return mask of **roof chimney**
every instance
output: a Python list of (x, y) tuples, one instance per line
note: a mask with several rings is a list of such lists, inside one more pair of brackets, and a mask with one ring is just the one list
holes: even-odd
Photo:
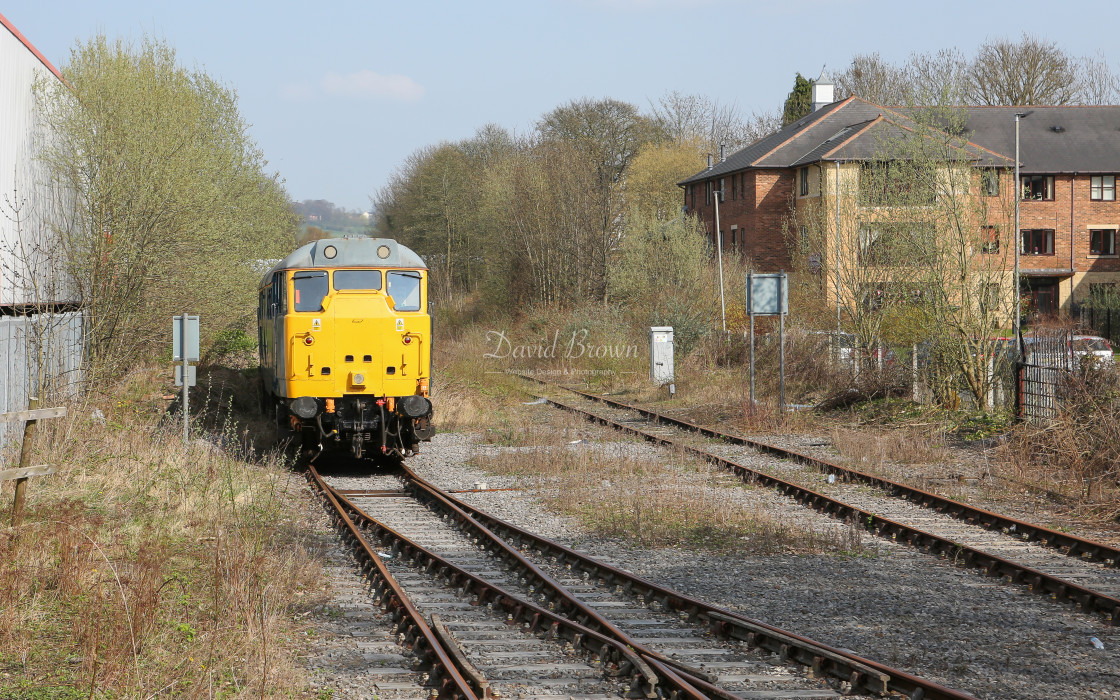
[(725, 144), (721, 143), (719, 151), (720, 155), (720, 162), (724, 162), (726, 160), (725, 151)]
[(822, 70), (820, 77), (813, 82), (811, 89), (812, 110), (816, 111), (821, 108), (830, 104), (834, 101), (834, 91), (835, 85), (828, 76), (824, 66)]
[(713, 168), (713, 157), (711, 153), (709, 153), (707, 157), (707, 169), (710, 170)]

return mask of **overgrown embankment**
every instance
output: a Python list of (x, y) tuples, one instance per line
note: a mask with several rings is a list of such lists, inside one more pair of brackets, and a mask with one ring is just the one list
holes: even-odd
[[(182, 441), (181, 423), (165, 416), (166, 402), (150, 388), (159, 385), (153, 372), (135, 372), (105, 394), (71, 406), (68, 419), (41, 422), (33, 462), (59, 466), (57, 475), (32, 479), (23, 524), (0, 531), (0, 698), (150, 697), (161, 694), (194, 697), (286, 697), (307, 687), (293, 659), (301, 633), (300, 615), (321, 599), (320, 569), (307, 526), (302, 480), (276, 453), (254, 454), (232, 422), (229, 412), (196, 418), (197, 430), (189, 445)], [(11, 485), (6, 482), (0, 514), (6, 525), (10, 516)], [(232, 406), (232, 399), (214, 394), (206, 404)]]

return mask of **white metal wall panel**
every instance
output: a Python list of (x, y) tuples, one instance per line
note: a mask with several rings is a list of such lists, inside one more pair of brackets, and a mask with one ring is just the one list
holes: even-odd
[[(80, 311), (56, 314), (38, 314), (27, 316), (0, 316), (0, 414), (27, 409), (29, 395), (42, 393), (42, 398), (51, 401), (62, 401), (76, 389), (80, 382), (84, 343), (83, 325), (84, 319)], [(19, 424), (0, 422), (0, 452), (14, 440), (19, 440)], [(41, 361), (43, 368), (42, 379), (37, 369)]]
[(65, 267), (57, 260), (51, 261), (51, 226), (61, 223), (70, 205), (51, 186), (44, 167), (38, 156), (43, 142), (52, 137), (43, 128), (37, 110), (33, 87), (36, 79), (55, 81), (59, 80), (21, 40), (5, 27), (0, 26), (0, 305), (70, 301), (72, 294), (57, 271)]

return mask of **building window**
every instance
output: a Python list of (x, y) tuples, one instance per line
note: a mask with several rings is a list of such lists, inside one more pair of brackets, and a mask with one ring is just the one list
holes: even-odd
[(984, 226), (981, 232), (981, 252), (987, 254), (995, 254), (999, 253), (1000, 245), (999, 228), (996, 226)]
[(719, 182), (720, 186), (719, 187), (719, 200), (722, 204), (725, 200), (725, 181), (722, 177)]
[(807, 196), (809, 193), (809, 176), (808, 167), (803, 167), (799, 169), (800, 183), (800, 187), (799, 192), (800, 196)]
[(1116, 201), (1116, 190), (1115, 175), (1091, 176), (1091, 200), (1096, 201)]
[(1022, 237), (1022, 245), (1021, 254), (1026, 255), (1054, 255), (1054, 230), (1050, 229), (1025, 229), (1021, 231)]
[(985, 196), (999, 196), (999, 171), (995, 169), (985, 169), (981, 171), (981, 193)]
[(732, 198), (733, 200), (737, 199), (737, 193), (738, 178), (733, 175), (732, 180)]
[(979, 286), (979, 309), (982, 316), (989, 317), (997, 313), (999, 309), (1000, 295), (1000, 286), (996, 283), (984, 283)]
[(1021, 178), (1022, 200), (1051, 201), (1054, 197), (1054, 180), (1053, 176), (1047, 175), (1028, 175)]
[(693, 184), (689, 184), (688, 188), (689, 204), (689, 209), (694, 211), (695, 207), (695, 193)]
[(1095, 229), (1090, 231), (1090, 255), (1115, 255), (1115, 237), (1116, 231), (1111, 229)]
[(710, 206), (712, 203), (712, 183), (710, 180), (705, 182), (706, 188), (706, 194), (705, 199), (706, 205)]

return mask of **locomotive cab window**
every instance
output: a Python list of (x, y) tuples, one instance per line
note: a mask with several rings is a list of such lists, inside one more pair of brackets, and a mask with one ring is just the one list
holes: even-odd
[(334, 290), (380, 290), (382, 286), (382, 276), (380, 270), (335, 270), (334, 275)]
[(328, 276), (326, 271), (304, 271), (293, 274), (294, 291), (293, 308), (295, 312), (313, 312), (322, 310), (322, 302), (328, 292)]
[(387, 292), (394, 302), (395, 311), (419, 311), (421, 307), (421, 293), (420, 289), (421, 275), (416, 272), (387, 272)]

